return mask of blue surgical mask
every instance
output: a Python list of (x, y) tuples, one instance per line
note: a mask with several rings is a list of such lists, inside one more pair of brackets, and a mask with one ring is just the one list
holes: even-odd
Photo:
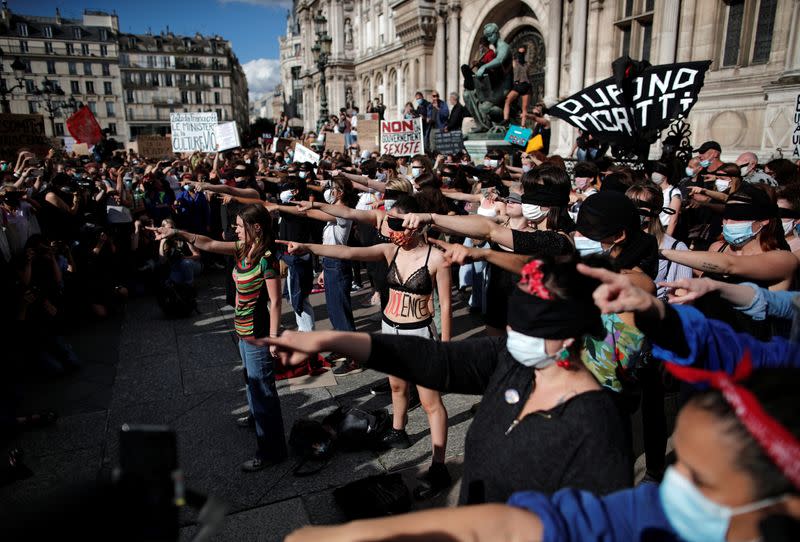
[(753, 222), (742, 222), (740, 223), (729, 223), (723, 225), (723, 237), (728, 244), (735, 246), (741, 246), (745, 244), (756, 236), (758, 232), (753, 232)]
[(415, 179), (421, 176), (423, 169), (419, 167), (412, 167), (411, 170), (412, 177)]
[(673, 467), (668, 467), (659, 489), (660, 500), (666, 517), (670, 525), (682, 540), (689, 542), (725, 542), (730, 523), (732, 517), (759, 510), (783, 501), (785, 496), (766, 499), (735, 508), (726, 507), (708, 499), (685, 477)]
[(685, 173), (687, 177), (691, 177), (690, 178), (695, 176), (695, 172), (692, 168), (688, 167), (685, 168)]
[(388, 199), (384, 200), (384, 208), (386, 212), (390, 211), (396, 202), (396, 200), (394, 199)]
[(386, 178), (386, 173), (381, 172), (376, 174), (376, 180), (383, 182), (385, 182)]
[(187, 184), (186, 184), (184, 185), (183, 186), (183, 190), (189, 192), (191, 188), (191, 185)]
[(279, 195), (280, 201), (283, 203), (287, 203), (292, 200), (293, 195), (292, 190), (283, 190)]
[(305, 171), (300, 171), (298, 174), (299, 178), (304, 179), (307, 177), (307, 172)]
[(576, 236), (574, 239), (576, 249), (579, 253), (581, 257), (597, 254), (602, 254), (604, 251), (601, 242), (584, 237), (580, 237)]
[(521, 168), (524, 173), (526, 173), (532, 169), (530, 165), (523, 165), (522, 168)]
[(526, 335), (509, 328), (506, 343), (506, 347), (508, 351), (515, 360), (526, 367), (530, 367), (541, 369), (550, 365), (554, 362), (555, 356), (547, 354), (545, 346), (545, 339)]
[(706, 168), (711, 164), (711, 161), (706, 159), (707, 160), (701, 160), (699, 163), (701, 167)]

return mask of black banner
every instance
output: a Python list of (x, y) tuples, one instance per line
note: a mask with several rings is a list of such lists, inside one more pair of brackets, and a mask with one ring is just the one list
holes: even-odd
[(623, 82), (624, 94), (613, 76), (589, 87), (549, 108), (548, 113), (564, 120), (583, 131), (590, 133), (599, 140), (615, 144), (626, 144), (637, 145), (643, 142), (652, 143), (656, 138), (659, 131), (665, 128), (677, 117), (687, 115), (697, 100), (699, 92), (704, 83), (704, 76), (712, 61), (700, 61), (647, 67)]
[(435, 150), (444, 155), (454, 155), (460, 153), (463, 149), (463, 134), (461, 130), (457, 131), (446, 132), (438, 131), (434, 137), (434, 144)]

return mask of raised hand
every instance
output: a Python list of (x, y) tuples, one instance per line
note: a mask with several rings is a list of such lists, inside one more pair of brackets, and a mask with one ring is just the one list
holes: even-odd
[(604, 269), (590, 267), (584, 264), (577, 264), (577, 270), (582, 274), (603, 282), (593, 293), (594, 301), (603, 314), (630, 312), (643, 312), (652, 308), (657, 301), (655, 297), (634, 285), (630, 279), (624, 275), (616, 273)]
[(276, 240), (275, 242), (286, 246), (286, 252), (292, 255), (301, 255), (306, 254), (310, 252), (305, 244), (291, 241), (281, 240)]
[(252, 344), (260, 346), (271, 346), (270, 350), (280, 361), (283, 366), (298, 366), (303, 364), (309, 360), (311, 356), (315, 355), (319, 352), (324, 350), (324, 346), (319, 332), (304, 332), (286, 331), (279, 337), (267, 337), (259, 339), (253, 338), (245, 338), (246, 341)]
[(155, 233), (156, 240), (166, 239), (174, 235), (176, 230), (172, 228), (164, 226), (157, 227), (147, 226), (146, 229)]
[(669, 288), (668, 297), (669, 304), (684, 304), (692, 302), (717, 289), (715, 283), (712, 279), (706, 278), (691, 278), (689, 279), (683, 279), (672, 282), (662, 282), (657, 285)]
[(415, 230), (420, 228), (423, 226), (432, 222), (432, 215), (429, 213), (408, 213), (403, 216), (403, 226), (408, 230)]

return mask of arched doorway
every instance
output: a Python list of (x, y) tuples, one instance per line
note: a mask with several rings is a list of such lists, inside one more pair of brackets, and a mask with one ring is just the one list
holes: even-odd
[(386, 104), (387, 108), (394, 109), (397, 107), (397, 73), (395, 69), (391, 69), (388, 76), (388, 82), (387, 95), (388, 99)]
[(545, 81), (544, 77), (546, 56), (544, 39), (539, 31), (530, 26), (524, 26), (515, 31), (507, 40), (511, 47), (512, 51), (516, 51), (521, 47), (526, 47), (526, 62), (528, 78), (532, 85), (531, 104), (539, 100), (543, 99), (545, 90)]

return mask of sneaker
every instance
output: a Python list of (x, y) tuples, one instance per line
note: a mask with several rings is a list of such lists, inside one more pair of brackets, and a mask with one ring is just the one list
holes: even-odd
[(311, 292), (312, 294), (321, 293), (325, 292), (325, 291), (324, 287), (315, 284), (312, 288)]
[(381, 437), (380, 442), (385, 447), (396, 449), (406, 449), (410, 447), (411, 443), (407, 433), (405, 430), (399, 430), (391, 428)]
[(248, 414), (247, 416), (239, 417), (236, 421), (236, 425), (243, 428), (255, 428), (255, 423), (253, 415)]
[(347, 359), (346, 356), (335, 352), (331, 352), (322, 359), (331, 366), (335, 366), (337, 363), (345, 361)]
[(370, 393), (375, 396), (379, 395), (383, 395), (391, 393), (391, 387), (388, 379), (380, 384), (374, 386), (370, 389)]
[(282, 462), (282, 460), (271, 460), (263, 459), (256, 457), (255, 458), (248, 460), (241, 464), (241, 470), (245, 472), (257, 472), (271, 466), (276, 465)]
[(351, 285), (351, 292), (355, 292), (360, 291), (363, 287), (360, 285), (354, 282)]
[(434, 462), (426, 473), (418, 478), (420, 481), (420, 485), (414, 489), (413, 493), (415, 500), (425, 500), (433, 498), (452, 485), (452, 480), (445, 464)]
[(336, 376), (343, 376), (360, 373), (364, 371), (364, 368), (354, 361), (348, 358), (343, 361), (342, 365), (333, 370), (333, 374)]
[(410, 392), (409, 400), (408, 405), (408, 410), (409, 412), (421, 406), (421, 403), (418, 391), (417, 392), (416, 386), (412, 386)]

